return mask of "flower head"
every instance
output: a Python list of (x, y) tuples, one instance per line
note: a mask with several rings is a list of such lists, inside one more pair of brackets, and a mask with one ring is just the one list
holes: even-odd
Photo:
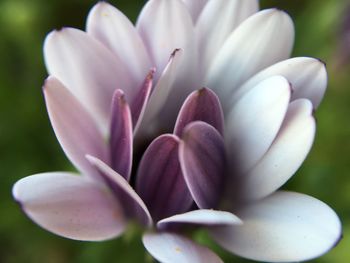
[(28, 216), (45, 229), (71, 239), (96, 241), (116, 237), (124, 233), (128, 220), (137, 220), (146, 230), (143, 239), (144, 246), (160, 262), (222, 262), (215, 253), (184, 236), (184, 225), (206, 228), (214, 240), (228, 251), (250, 259), (273, 262), (286, 262), (306, 260), (319, 256), (333, 247), (340, 238), (341, 226), (337, 215), (325, 204), (311, 197), (297, 193), (277, 190), (297, 171), (311, 149), (316, 127), (313, 113), (322, 99), (327, 83), (327, 75), (324, 64), (317, 59), (302, 57), (289, 59), (294, 39), (293, 23), (285, 12), (275, 9), (258, 11), (257, 0), (149, 0), (142, 11), (135, 27), (121, 12), (107, 3), (101, 1), (93, 7), (88, 17), (86, 32), (71, 27), (51, 32), (45, 40), (44, 55), (49, 76), (44, 85), (45, 100), (51, 123), (64, 152), (79, 171), (79, 175), (63, 172), (36, 174), (18, 181), (13, 188), (13, 195)]

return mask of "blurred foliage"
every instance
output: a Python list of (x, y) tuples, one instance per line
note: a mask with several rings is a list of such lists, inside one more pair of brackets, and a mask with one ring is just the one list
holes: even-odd
[[(11, 196), (11, 189), (14, 182), (22, 177), (38, 172), (73, 169), (62, 152), (56, 140), (48, 119), (40, 87), (47, 74), (43, 63), (42, 52), (43, 41), (47, 33), (53, 29), (68, 26), (83, 28), (88, 11), (96, 1), (90, 0), (0, 0), (0, 87), (0, 161), (1, 165), (0, 188), (0, 262), (11, 263), (26, 262), (30, 263), (95, 262), (153, 262), (144, 250), (140, 238), (142, 231), (132, 228), (122, 238), (100, 243), (76, 242), (55, 236), (35, 225), (22, 212)], [(276, 6), (290, 13), (296, 25), (296, 41), (293, 56), (310, 56), (317, 57), (327, 62), (329, 74), (329, 87), (325, 98), (316, 114), (318, 121), (317, 137), (313, 149), (306, 162), (285, 188), (309, 194), (324, 201), (336, 210), (343, 222), (344, 230), (344, 237), (340, 244), (328, 254), (311, 262), (328, 263), (339, 263), (350, 262), (350, 181), (349, 177), (350, 159), (350, 117), (350, 62), (343, 59), (344, 47), (342, 43), (341, 25), (349, 5), (349, 1), (341, 0), (320, 1), (316, 0), (288, 0), (284, 1), (270, 0), (261, 0), (261, 7), (269, 7)], [(130, 17), (134, 22), (144, 1), (138, 0), (116, 0), (111, 2)], [(196, 238), (199, 242), (210, 245), (226, 262), (249, 262), (235, 257), (224, 251), (207, 238), (206, 232), (198, 232)], [(344, 49), (350, 50), (350, 45)]]

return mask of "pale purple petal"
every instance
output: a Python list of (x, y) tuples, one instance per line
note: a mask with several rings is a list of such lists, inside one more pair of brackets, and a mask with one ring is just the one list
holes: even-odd
[(255, 167), (242, 177), (243, 183), (239, 188), (242, 192), (243, 198), (256, 199), (264, 197), (275, 191), (285, 183), (299, 168), (307, 156), (310, 150), (315, 137), (316, 125), (313, 115), (313, 110), (312, 103), (308, 100), (302, 98), (291, 103), (289, 107), (285, 118), (281, 128), (276, 138), (267, 152)]
[(144, 134), (152, 134), (153, 131), (157, 129), (157, 118), (161, 114), (166, 114), (163, 107), (167, 101), (169, 95), (172, 87), (176, 78), (179, 65), (179, 60), (183, 54), (182, 50), (176, 49), (171, 55), (167, 65), (161, 75), (151, 94), (145, 110), (144, 115), (141, 121), (141, 125), (139, 131), (139, 136), (144, 136)]
[(163, 229), (168, 227), (174, 224), (189, 224), (209, 226), (227, 225), (231, 225), (242, 224), (242, 221), (236, 216), (230, 212), (214, 210), (200, 209), (199, 210), (195, 210), (187, 212), (188, 213), (179, 214), (166, 218), (158, 222), (157, 225), (158, 228)]
[(111, 124), (110, 139), (109, 143), (110, 145), (111, 167), (118, 173), (123, 176), (127, 180), (131, 179), (130, 178), (132, 164), (133, 144), (133, 138), (132, 119), (130, 109), (125, 99), (124, 94), (121, 90), (117, 89), (113, 96), (112, 103)]
[(60, 81), (53, 77), (49, 77), (45, 82), (43, 89), (48, 114), (55, 133), (65, 153), (72, 163), (84, 174), (99, 179), (99, 176), (89, 162), (86, 160), (85, 155), (90, 154), (94, 155), (108, 163), (109, 163), (108, 152), (107, 146), (102, 136), (90, 114), (86, 111), (77, 99), (72, 95), (70, 91), (66, 89)]
[(77, 240), (96, 241), (110, 239), (120, 235), (126, 229), (126, 222), (122, 211), (120, 205), (111, 193), (104, 187), (84, 177), (69, 173), (58, 172), (50, 173), (38, 174), (23, 178), (16, 183), (13, 188), (13, 196), (20, 204), (25, 213), (37, 224), (51, 232), (64, 237)]
[[(183, 50), (186, 54), (183, 59), (187, 62), (182, 64), (187, 67), (192, 64), (191, 60), (194, 47), (194, 29), (190, 15), (185, 5), (179, 0), (174, 0), (170, 1), (166, 0), (150, 0), (145, 4), (139, 16), (136, 27), (143, 40), (152, 60), (152, 64), (156, 67), (160, 74), (168, 62), (169, 56), (174, 50), (179, 48)], [(158, 73), (156, 79), (158, 79)]]
[(144, 201), (148, 207), (154, 220), (158, 220), (175, 214), (184, 212), (190, 209), (191, 205), (193, 204), (193, 200), (185, 182), (183, 176), (178, 158), (179, 139), (173, 135), (167, 134), (159, 137), (154, 140), (147, 149), (140, 163), (136, 180), (136, 191)]
[(153, 79), (155, 71), (154, 67), (150, 71), (146, 77), (138, 92), (138, 94), (131, 103), (131, 109), (132, 117), (133, 121), (132, 121), (134, 129), (133, 133), (136, 134), (139, 127), (142, 121), (149, 99), (152, 90), (153, 84)]
[[(134, 26), (126, 16), (116, 8), (104, 1), (100, 1), (90, 11), (87, 21), (87, 33), (97, 39), (116, 55), (122, 63), (128, 70), (131, 74), (137, 85), (137, 87), (141, 85), (144, 79), (144, 77), (152, 66), (146, 49), (142, 40)], [(124, 87), (115, 87), (121, 89)]]
[(320, 256), (325, 253), (338, 243), (341, 237), (341, 224), (339, 219), (333, 210), (324, 203), (312, 197), (298, 193), (288, 192), (278, 192), (262, 200), (245, 206), (243, 210), (236, 212), (244, 223), (243, 225), (226, 227), (219, 227), (212, 231), (212, 235), (217, 242), (227, 250), (240, 256), (254, 260), (268, 262), (297, 262), (309, 260)]
[(208, 124), (200, 121), (197, 121), (190, 124), (185, 128), (179, 148), (179, 157), (182, 170), (188, 187), (196, 204), (201, 208), (215, 208), (218, 204), (223, 188), (225, 164), (225, 152), (223, 138), (217, 131), (217, 130)]
[(101, 174), (105, 179), (107, 183), (112, 189), (114, 193), (120, 202), (127, 216), (140, 221), (144, 225), (148, 226), (148, 227), (152, 225), (152, 219), (150, 214), (146, 206), (143, 201), (139, 196), (124, 178), (100, 160), (92, 156), (85, 156), (96, 168)]
[(310, 99), (316, 109), (321, 102), (327, 86), (327, 73), (325, 65), (323, 62), (317, 59), (306, 57), (298, 57), (282, 61), (258, 73), (251, 78), (238, 89), (231, 103), (233, 103), (245, 93), (261, 81), (274, 75), (282, 75), (290, 82), (293, 88), (292, 100), (303, 98)]
[(203, 88), (190, 94), (184, 103), (179, 113), (175, 126), (174, 130), (174, 134), (180, 137), (181, 136), (186, 125), (194, 121), (202, 121), (207, 123), (216, 128), (221, 135), (223, 135), (224, 125), (223, 113), (221, 107), (220, 102), (218, 98), (215, 93), (210, 90), (206, 88)]
[(84, 32), (77, 29), (69, 28), (64, 28), (60, 30), (51, 32), (46, 38), (44, 45), (44, 52), (45, 62), (49, 73), (59, 79), (76, 97), (95, 120), (104, 133), (108, 132), (109, 127), (110, 109), (112, 96), (116, 88), (122, 89), (126, 94), (127, 100), (131, 99), (135, 88), (139, 86), (135, 84), (130, 74), (126, 69), (118, 57), (110, 51), (98, 41)]
[(168, 130), (172, 129), (178, 112), (183, 102), (190, 92), (202, 87), (199, 83), (199, 73), (197, 47), (195, 39), (195, 32), (191, 17), (187, 8), (181, 0), (150, 0), (145, 5), (141, 12), (137, 22), (137, 28), (143, 40), (150, 55), (153, 64), (157, 69), (157, 73), (155, 77), (155, 84), (168, 62), (169, 55), (176, 49), (181, 49), (184, 55), (179, 58), (179, 65), (175, 73), (176, 76), (171, 87), (168, 99), (166, 101), (167, 109), (160, 114), (157, 118), (158, 120), (156, 124), (150, 122), (150, 132), (153, 137), (160, 130)]
[(186, 5), (192, 17), (192, 20), (194, 24), (196, 23), (197, 19), (201, 13), (206, 4), (207, 4), (208, 0), (182, 0)]
[(145, 247), (152, 256), (159, 261), (163, 263), (204, 263), (224, 263), (216, 254), (206, 247), (195, 243), (195, 242), (183, 236), (177, 234), (162, 232), (164, 233), (148, 233), (144, 234), (142, 240)]
[[(240, 23), (248, 17), (259, 10), (259, 5), (257, 0), (216, 0), (212, 1), (208, 1), (198, 19), (195, 29), (199, 51), (199, 64), (202, 68), (203, 75), (205, 75), (213, 59), (227, 38)], [(189, 0), (190, 4), (197, 1)]]
[(234, 165), (240, 165), (235, 169), (241, 173), (245, 172), (258, 162), (268, 149), (275, 138), (281, 126), (288, 107), (291, 94), (291, 88), (289, 83), (284, 77), (278, 76), (274, 76), (263, 81), (257, 85), (247, 93), (236, 103), (227, 117), (227, 123), (225, 133), (225, 138), (227, 142), (228, 156), (235, 161)]
[(225, 113), (230, 106), (230, 101), (236, 89), (250, 77), (259, 71), (273, 64), (289, 57), (290, 55), (294, 39), (294, 29), (292, 20), (285, 12), (275, 9), (268, 9), (259, 12), (253, 15), (240, 24), (240, 25), (227, 39), (214, 59), (207, 75), (205, 86), (214, 90), (219, 97)]

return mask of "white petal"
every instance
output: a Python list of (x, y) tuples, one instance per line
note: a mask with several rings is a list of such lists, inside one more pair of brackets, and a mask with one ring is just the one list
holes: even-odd
[(292, 47), (294, 39), (294, 29), (292, 20), (285, 12), (275, 9), (269, 9), (258, 12), (247, 19), (228, 37), (223, 46), (214, 59), (206, 79), (207, 87), (213, 89), (217, 94), (221, 100), (225, 112), (230, 104), (230, 99), (238, 87), (251, 76), (264, 68), (289, 57)]
[(223, 262), (217, 255), (206, 247), (200, 245), (182, 236), (175, 234), (169, 233), (163, 232), (165, 233), (146, 233), (143, 237), (143, 243), (146, 248), (151, 255), (159, 261), (163, 263), (204, 263), (202, 262), (211, 263), (218, 263)]
[(186, 55), (183, 60), (184, 71), (191, 69), (194, 61), (192, 55), (194, 52), (194, 29), (190, 15), (185, 5), (179, 0), (149, 0), (146, 4), (141, 12), (137, 22), (137, 28), (141, 36), (150, 55), (152, 61), (157, 70), (156, 80), (168, 62), (170, 54), (176, 49), (182, 49)]
[(58, 31), (51, 32), (47, 37), (44, 44), (44, 55), (47, 68), (50, 74), (58, 78), (76, 97), (93, 117), (104, 132), (107, 133), (109, 126), (109, 121), (111, 101), (114, 90), (118, 88), (124, 91), (128, 100), (132, 97), (135, 88), (140, 87), (134, 83), (130, 74), (123, 65), (116, 55), (115, 55), (99, 42), (84, 32), (73, 28), (65, 28)]
[(324, 63), (317, 59), (306, 57), (298, 57), (296, 58), (292, 58), (278, 63), (258, 73), (251, 78), (238, 89), (231, 103), (233, 103), (243, 95), (246, 92), (252, 88), (258, 83), (263, 80), (274, 75), (283, 75), (291, 84), (293, 89), (292, 100), (303, 98), (309, 99), (313, 104), (314, 108), (317, 108), (321, 101), (325, 92), (327, 85), (327, 71)]
[(234, 165), (239, 165), (239, 171), (244, 172), (255, 164), (265, 153), (275, 138), (280, 128), (287, 110), (291, 94), (291, 89), (287, 80), (280, 76), (275, 76), (261, 82), (238, 101), (229, 114), (227, 118), (227, 125), (225, 133), (227, 143), (229, 160), (235, 160)]
[[(101, 1), (92, 8), (87, 19), (87, 33), (100, 41), (116, 55), (118, 56), (120, 60), (128, 69), (137, 82), (139, 87), (141, 85), (151, 66), (151, 63), (145, 47), (141, 38), (133, 25), (130, 21), (124, 14), (114, 7), (106, 2)], [(124, 87), (117, 87), (122, 89)]]
[(58, 139), (64, 151), (73, 164), (85, 175), (92, 176), (96, 179), (101, 179), (89, 162), (86, 160), (85, 155), (90, 154), (102, 159), (109, 163), (109, 159), (107, 146), (103, 138), (94, 121), (88, 112), (87, 113), (81, 104), (63, 85), (60, 81), (53, 77), (49, 77), (45, 82), (43, 89), (47, 108), (51, 123)]
[(191, 224), (211, 226), (216, 225), (229, 225), (242, 224), (242, 221), (236, 216), (230, 212), (213, 210), (211, 209), (198, 209), (200, 210), (195, 210), (185, 213), (176, 215), (160, 220), (157, 224), (157, 228), (163, 228), (170, 224)]
[(285, 119), (279, 132), (276, 138), (267, 152), (255, 167), (242, 177), (243, 183), (240, 188), (245, 198), (256, 199), (264, 197), (272, 193), (285, 183), (297, 170), (302, 164), (310, 150), (315, 136), (316, 126), (314, 117), (312, 115), (313, 108), (311, 102), (305, 99), (300, 99), (291, 103), (288, 109)]
[(206, 4), (207, 4), (208, 0), (182, 0), (186, 5), (192, 17), (193, 22), (196, 23), (197, 19), (201, 13)]
[(219, 227), (211, 232), (217, 242), (226, 249), (240, 256), (255, 260), (269, 262), (296, 262), (308, 260), (318, 257), (330, 250), (339, 240), (341, 236), (341, 224), (338, 217), (332, 209), (324, 203), (312, 197), (298, 193), (288, 192), (278, 192), (265, 199), (247, 206), (243, 210), (238, 212), (238, 214), (244, 223), (243, 225), (224, 227)]
[(68, 173), (57, 173), (52, 173), (38, 174), (21, 179), (13, 186), (13, 196), (21, 205), (23, 210), (31, 219), (42, 227), (56, 234), (70, 239), (94, 241), (109, 239), (118, 236), (124, 231), (126, 224), (120, 205), (110, 192), (84, 177)]
[[(218, 52), (229, 35), (239, 24), (249, 16), (258, 11), (259, 5), (257, 0), (229, 0), (231, 1), (223, 0), (210, 0), (204, 8), (198, 19), (196, 26), (196, 33), (199, 52), (199, 65), (202, 67), (203, 75), (208, 68), (213, 58)], [(196, 1), (189, 1), (192, 3)]]

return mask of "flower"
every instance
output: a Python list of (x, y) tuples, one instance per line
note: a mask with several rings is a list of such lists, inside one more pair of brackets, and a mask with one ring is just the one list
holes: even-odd
[(254, 0), (237, 1), (215, 0), (150, 0), (146, 4), (139, 17), (135, 28), (121, 12), (105, 2), (100, 2), (93, 7), (88, 17), (86, 33), (72, 27), (54, 31), (47, 36), (44, 46), (44, 56), (49, 75), (43, 89), (51, 123), (62, 148), (81, 175), (63, 172), (36, 174), (17, 181), (13, 189), (14, 197), (33, 221), (51, 232), (71, 239), (97, 241), (116, 237), (124, 233), (128, 220), (135, 219), (147, 229), (143, 237), (144, 246), (160, 262), (223, 262), (214, 252), (186, 237), (183, 230), (184, 225), (206, 228), (214, 240), (228, 251), (249, 259), (273, 262), (286, 262), (308, 260), (322, 255), (337, 243), (341, 235), (341, 224), (335, 212), (321, 201), (299, 193), (277, 190), (298, 170), (311, 148), (315, 133), (314, 109), (318, 107), (327, 86), (327, 75), (324, 64), (317, 59), (302, 57), (289, 59), (294, 39), (293, 23), (286, 13), (276, 9), (258, 10), (258, 3)]

